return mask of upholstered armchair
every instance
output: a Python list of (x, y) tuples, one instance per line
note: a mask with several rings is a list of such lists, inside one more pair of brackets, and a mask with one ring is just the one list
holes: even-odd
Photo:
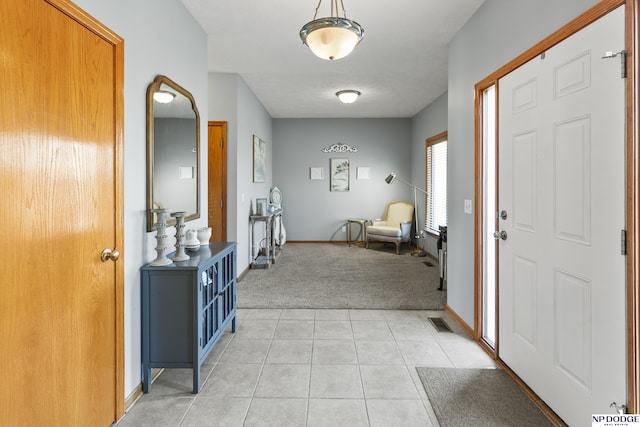
[(371, 225), (366, 227), (366, 249), (371, 241), (392, 242), (396, 244), (396, 253), (399, 254), (401, 243), (410, 241), (414, 210), (414, 205), (406, 202), (399, 201), (390, 203), (386, 206), (384, 218), (373, 220)]

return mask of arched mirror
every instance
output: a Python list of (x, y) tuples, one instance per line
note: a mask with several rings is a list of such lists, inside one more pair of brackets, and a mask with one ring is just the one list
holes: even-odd
[[(200, 117), (193, 96), (184, 88), (165, 76), (158, 76), (149, 86), (147, 92), (147, 231), (153, 231), (156, 218), (150, 209), (165, 208), (172, 212), (186, 211), (185, 220), (189, 221), (200, 217), (199, 182)], [(175, 219), (170, 217), (168, 225), (175, 225)]]

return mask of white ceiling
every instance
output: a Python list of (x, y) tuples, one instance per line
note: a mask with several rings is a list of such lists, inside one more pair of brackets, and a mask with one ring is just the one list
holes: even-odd
[[(299, 39), (299, 29), (313, 19), (317, 0), (298, 0), (285, 2), (258, 0), (181, 0), (208, 35), (208, 66), (210, 72), (235, 73), (240, 75), (273, 118), (410, 118), (447, 90), (448, 43), (485, 0), (396, 0), (385, 2), (362, 0), (343, 0), (347, 16), (364, 27), (364, 38), (351, 55), (335, 61), (327, 61), (316, 57)], [(363, 93), (355, 104), (341, 104), (334, 93), (344, 89), (354, 89)], [(330, 16), (330, 0), (323, 0), (317, 18)]]

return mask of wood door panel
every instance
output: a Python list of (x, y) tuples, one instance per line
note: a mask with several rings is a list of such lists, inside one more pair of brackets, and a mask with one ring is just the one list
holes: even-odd
[(535, 261), (514, 255), (513, 260), (513, 281), (519, 285), (513, 291), (513, 299), (511, 304), (519, 309), (513, 312), (513, 334), (521, 340), (521, 343), (535, 351), (539, 344), (538, 339), (538, 328), (537, 315), (538, 311), (537, 282), (538, 266)]
[(591, 394), (592, 384), (592, 342), (591, 337), (593, 333), (591, 321), (592, 317), (591, 290), (593, 284), (583, 278), (563, 271), (554, 270), (553, 288), (555, 305), (554, 309), (555, 327), (553, 332), (554, 344), (553, 364), (566, 375), (571, 378), (583, 388), (584, 392)]
[(208, 125), (208, 223), (212, 228), (212, 234), (211, 241), (226, 241), (227, 203), (226, 184), (227, 186), (227, 165), (226, 158), (227, 152), (226, 148), (227, 126), (227, 122), (217, 122), (211, 121)]
[(121, 210), (116, 199), (121, 188), (117, 180), (118, 109), (120, 78), (114, 44), (56, 7), (42, 0), (27, 0), (20, 2), (0, 2), (0, 32), (3, 46), (0, 73), (4, 94), (13, 102), (2, 102), (0, 108), (0, 185), (5, 202), (0, 205), (0, 213), (6, 225), (0, 242), (3, 270), (0, 292), (0, 335), (3, 349), (0, 353), (0, 364), (8, 368), (0, 392), (0, 425), (109, 425), (116, 419), (120, 388), (117, 383), (118, 345), (117, 265), (111, 261), (104, 263), (100, 260), (101, 250), (118, 245)]
[(511, 168), (513, 175), (513, 192), (512, 190), (514, 227), (519, 230), (534, 233), (536, 232), (537, 218), (537, 177), (536, 156), (534, 155), (537, 150), (537, 132), (533, 131), (529, 131), (514, 136), (512, 141), (513, 161), (513, 165)]
[(591, 195), (591, 142), (590, 138), (591, 132), (590, 117), (586, 116), (564, 121), (554, 125), (554, 166), (556, 170), (553, 181), (554, 205), (554, 235), (556, 239), (562, 239), (587, 245), (591, 245), (591, 208), (592, 204)]

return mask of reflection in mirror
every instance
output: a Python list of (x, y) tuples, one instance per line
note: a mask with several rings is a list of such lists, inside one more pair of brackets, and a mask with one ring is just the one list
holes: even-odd
[[(186, 212), (185, 221), (189, 221), (200, 217), (199, 186), (199, 152), (200, 132), (199, 115), (193, 96), (185, 89), (165, 76), (158, 76), (148, 88), (147, 95), (147, 230), (151, 232), (157, 219), (150, 209), (165, 208), (172, 212), (181, 211)], [(175, 218), (167, 221), (170, 226), (175, 224)]]

